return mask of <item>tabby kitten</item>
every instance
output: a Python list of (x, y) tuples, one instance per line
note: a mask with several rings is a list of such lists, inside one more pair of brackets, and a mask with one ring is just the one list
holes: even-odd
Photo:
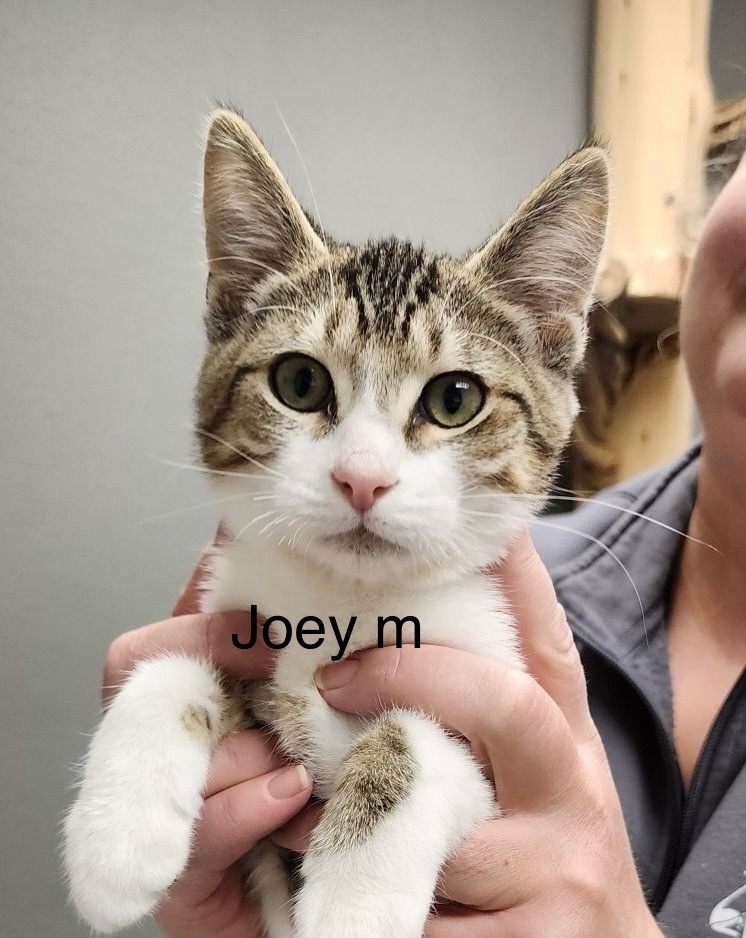
[[(296, 621), (307, 615), (334, 615), (340, 624), (356, 618), (345, 654), (378, 643), (378, 616), (417, 617), (423, 642), (453, 646), (523, 667), (513, 626), (494, 579), (482, 572), (539, 506), (540, 498), (509, 498), (545, 492), (578, 409), (572, 382), (584, 348), (585, 320), (607, 223), (607, 160), (599, 148), (581, 149), (553, 172), (480, 250), (464, 258), (436, 255), (393, 238), (357, 246), (328, 242), (307, 218), (262, 144), (241, 116), (220, 110), (211, 119), (205, 153), (204, 204), (209, 272), (206, 321), (209, 342), (197, 389), (198, 441), (222, 506), (222, 521), (232, 537), (216, 557), (204, 609), (257, 608)], [(498, 813), (493, 791), (466, 745), (424, 714), (393, 709), (372, 720), (331, 710), (315, 688), (313, 674), (338, 648), (328, 640), (312, 651), (292, 641), (277, 657), (273, 679), (253, 696), (253, 712), (275, 729), (288, 755), (311, 768), (316, 795), (327, 803), (301, 867), (301, 884), (294, 900), (276, 849), (264, 844), (248, 858), (249, 876), (262, 903), (268, 938), (420, 938), (443, 861), (476, 824)], [(247, 724), (246, 689), (232, 686), (206, 662), (172, 655), (140, 663), (108, 708), (90, 746), (79, 796), (65, 823), (65, 860), (74, 902), (86, 921), (103, 933), (127, 926), (151, 912), (186, 865), (212, 750), (221, 737)]]

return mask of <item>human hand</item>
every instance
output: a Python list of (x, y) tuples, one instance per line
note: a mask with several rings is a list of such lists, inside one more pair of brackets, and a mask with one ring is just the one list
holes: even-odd
[[(287, 766), (266, 734), (256, 729), (228, 737), (216, 747), (204, 796), (205, 800), (187, 869), (156, 912), (156, 920), (163, 931), (174, 938), (258, 938), (262, 933), (258, 908), (243, 886), (237, 861), (257, 842), (285, 823), (305, 805), (311, 792), (311, 779), (301, 766)], [(245, 629), (248, 613), (197, 614), (198, 584), (203, 571), (199, 564), (174, 608), (175, 617), (119, 635), (109, 649), (104, 668), (104, 698), (110, 698), (139, 660), (166, 652), (180, 652), (210, 660), (228, 674), (237, 678), (260, 679), (267, 676), (272, 665), (270, 649), (259, 643), (250, 651), (235, 649), (230, 635)]]
[[(481, 825), (448, 862), (442, 873), (439, 893), (461, 907), (444, 908), (428, 922), (426, 938), (508, 938), (548, 934), (555, 938), (661, 938), (661, 933), (646, 905), (633, 860), (620, 805), (601, 741), (589, 713), (583, 672), (571, 634), (548, 575), (527, 535), (518, 539), (498, 573), (516, 616), (530, 675), (463, 651), (433, 646), (373, 649), (324, 668), (317, 679), (326, 701), (342, 711), (369, 713), (392, 706), (412, 707), (432, 714), (446, 727), (466, 738), (494, 784), (504, 816)], [(301, 845), (309, 818), (302, 815), (274, 837), (289, 846)]]

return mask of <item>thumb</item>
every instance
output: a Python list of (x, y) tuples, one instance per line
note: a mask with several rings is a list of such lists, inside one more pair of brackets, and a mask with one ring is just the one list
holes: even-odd
[(563, 713), (576, 737), (596, 736), (588, 707), (585, 678), (573, 637), (563, 607), (559, 604), (550, 575), (535, 548), (528, 532), (522, 532), (513, 542), (506, 557), (491, 571), (501, 583), (501, 590), (508, 600), (517, 623), (521, 644), (529, 670), (537, 681), (553, 699)]
[(215, 872), (226, 870), (248, 852), (257, 842), (288, 822), (308, 802), (312, 787), (312, 777), (302, 765), (291, 765), (259, 777), (242, 782), (211, 796), (205, 801), (196, 836), (196, 849), (192, 863), (202, 871)]
[(211, 561), (215, 554), (216, 549), (228, 538), (221, 524), (217, 530), (215, 537), (203, 550), (187, 581), (183, 587), (172, 609), (172, 616), (180, 616), (201, 611), (202, 590), (204, 583), (210, 572)]

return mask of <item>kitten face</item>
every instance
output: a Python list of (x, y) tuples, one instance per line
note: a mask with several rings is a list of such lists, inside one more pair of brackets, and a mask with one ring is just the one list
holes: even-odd
[(513, 220), (479, 252), (466, 260), (434, 256), (395, 239), (355, 247), (325, 243), (310, 225), (255, 135), (238, 117), (221, 112), (212, 121), (206, 157), (205, 204), (210, 275), (207, 319), (209, 343), (197, 391), (198, 437), (205, 466), (214, 471), (225, 520), (235, 538), (265, 538), (341, 574), (373, 581), (421, 574), (458, 575), (496, 559), (507, 540), (539, 504), (577, 412), (571, 377), (584, 346), (583, 318), (605, 229), (605, 159), (595, 150), (536, 193)]

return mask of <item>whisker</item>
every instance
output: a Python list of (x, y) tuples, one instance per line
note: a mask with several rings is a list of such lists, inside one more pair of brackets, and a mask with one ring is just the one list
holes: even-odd
[(251, 324), (255, 318), (255, 314), (263, 311), (282, 310), (294, 313), (299, 316), (302, 311), (297, 307), (280, 304), (272, 304), (264, 306), (252, 307), (246, 309), (232, 320), (233, 327), (237, 329), (242, 328), (246, 323)]
[(233, 544), (237, 542), (244, 532), (248, 530), (252, 525), (279, 512), (280, 509), (275, 508), (254, 518), (240, 530), (233, 540)]
[(290, 481), (281, 473), (265, 465), (258, 460), (242, 451), (237, 447), (217, 435), (198, 427), (194, 427), (196, 432), (223, 445), (247, 461), (270, 474), (282, 479), (285, 481)]
[(605, 544), (598, 538), (585, 532), (578, 531), (568, 526), (561, 525), (551, 522), (546, 522), (541, 519), (535, 519), (531, 522), (541, 526), (561, 531), (565, 533), (576, 534), (602, 548), (615, 562), (623, 572), (630, 583), (634, 591), (640, 608), (643, 628), (646, 644), (649, 649), (649, 638), (647, 628), (645, 612), (642, 600), (640, 594), (632, 577), (627, 568), (613, 550)]
[(315, 194), (310, 178), (306, 163), (303, 157), (299, 147), (280, 109), (277, 101), (275, 101), (275, 106), (278, 114), (288, 135), (301, 163), (309, 189), (314, 206), (320, 230), (322, 240), (327, 252), (327, 268), (329, 276), (330, 287), (332, 302), (335, 307), (337, 303), (331, 264), (331, 258), (322, 220)]
[(264, 494), (256, 495), (252, 492), (245, 492), (228, 496), (165, 512), (135, 522), (136, 526), (153, 522), (154, 521), (176, 516), (201, 509), (218, 505), (228, 502), (237, 500), (250, 498), (255, 501), (276, 497), (271, 494)]
[(578, 289), (582, 289), (582, 285), (572, 279), (564, 277), (538, 276), (525, 276), (519, 277), (508, 278), (495, 282), (493, 285), (494, 289), (507, 284), (524, 282), (533, 283), (564, 283), (572, 286)]
[(442, 302), (439, 311), (440, 315), (444, 315), (446, 307), (451, 296), (456, 287), (462, 283), (459, 277), (456, 277), (451, 285)]
[[(515, 351), (493, 337), (470, 331), (460, 331), (463, 336), (473, 336), (493, 343), (515, 359), (515, 360), (524, 370), (529, 371), (528, 367), (520, 358)], [(480, 296), (491, 291), (495, 285), (491, 284), (482, 288), (469, 298), (459, 307), (451, 313), (452, 317), (456, 316), (464, 309), (477, 300)], [(443, 309), (446, 303), (444, 299)], [(451, 291), (449, 289), (448, 297)]]
[(248, 480), (265, 481), (265, 479), (246, 472), (219, 470), (193, 464), (181, 463), (165, 458), (155, 456), (151, 456), (151, 458), (160, 463), (180, 469), (193, 471), (205, 474), (234, 477)]
[(272, 273), (277, 275), (287, 282), (287, 285), (302, 296), (304, 296), (303, 292), (299, 286), (286, 274), (270, 265), (251, 257), (242, 254), (240, 255), (226, 255), (210, 258), (210, 263), (233, 261), (236, 262), (249, 264), (260, 267)]
[(279, 304), (273, 304), (257, 307), (251, 307), (248, 312), (247, 315), (262, 311), (275, 310), (282, 310), (297, 313), (301, 312), (300, 308)]
[(300, 523), (292, 537), (289, 546), (294, 550), (298, 537), (303, 529), (308, 526), (308, 521), (304, 521)]
[[(557, 501), (564, 501), (584, 503), (592, 503), (616, 510), (624, 514), (639, 518), (686, 539), (712, 550), (719, 554), (723, 554), (718, 548), (653, 517), (599, 498), (563, 495), (552, 495), (551, 498)], [(533, 499), (546, 497), (542, 494), (498, 492), (486, 492), (479, 494), (466, 494), (461, 496), (465, 498), (475, 498), (490, 497), (520, 499)]]
[[(642, 622), (646, 643), (649, 648), (649, 640), (644, 607), (640, 594), (632, 577), (625, 565), (612, 549), (605, 544), (598, 538), (585, 532), (579, 531), (571, 527), (552, 522), (548, 522), (538, 518), (532, 520), (530, 524), (536, 524), (540, 526), (561, 531), (565, 533), (574, 534), (597, 545), (612, 558), (624, 573), (632, 586), (638, 601), (641, 610)], [(472, 516), (505, 518), (505, 516), (492, 512), (476, 511), (467, 509), (465, 513)], [(514, 520), (524, 523), (526, 519), (515, 518)]]
[(288, 543), (288, 547), (292, 547), (292, 537), (294, 537), (293, 526), (298, 524), (301, 516), (295, 516), (288, 521), (286, 526), (288, 530), (287, 530), (278, 543), (278, 547), (281, 547), (285, 540), (290, 537), (291, 539)]
[(456, 317), (459, 313), (470, 305), (483, 295), (489, 292), (493, 289), (492, 283), (482, 288), (472, 295), (460, 306), (451, 312), (451, 317)]
[(493, 337), (474, 332), (467, 332), (463, 335), (473, 336), (492, 343), (502, 349), (516, 361), (524, 370), (528, 370), (527, 366), (514, 351), (504, 344)]
[(584, 497), (592, 497), (593, 492), (589, 490), (577, 490), (553, 484), (549, 488), (549, 492), (560, 492), (575, 496)]
[(304, 558), (306, 558), (309, 550), (312, 544), (315, 539), (312, 537), (310, 537), (306, 546), (306, 548), (304, 554)]
[(282, 516), (270, 521), (259, 531), (259, 535), (262, 535), (272, 527), (286, 520), (288, 516), (283, 514)]

